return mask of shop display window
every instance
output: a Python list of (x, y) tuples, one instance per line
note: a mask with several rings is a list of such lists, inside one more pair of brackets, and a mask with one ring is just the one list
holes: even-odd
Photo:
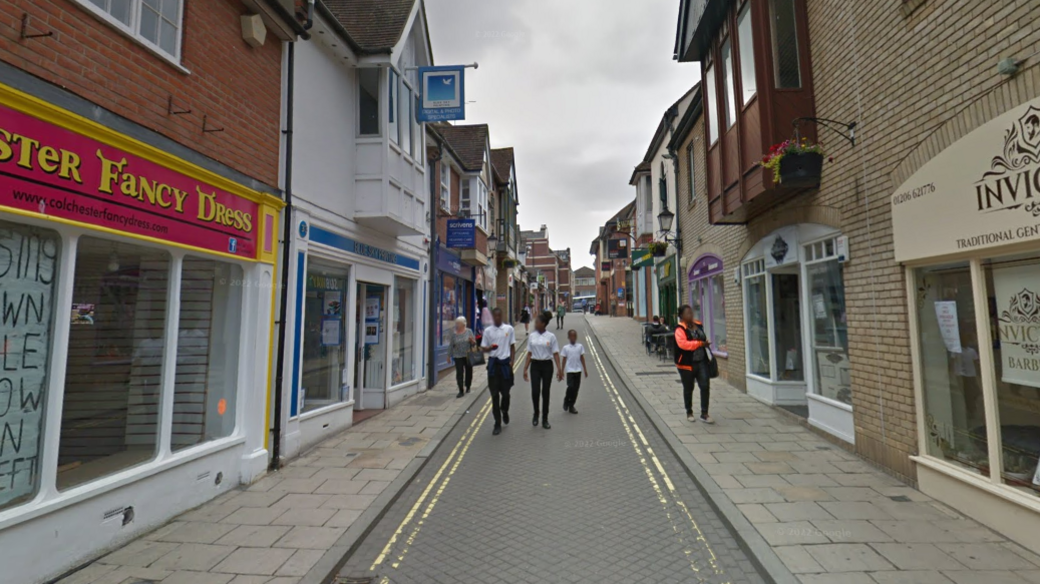
[[(994, 348), (993, 354), (996, 416), (998, 420), (1003, 483), (1026, 492), (1040, 495), (1040, 389), (1040, 255), (1034, 254), (995, 258), (982, 262), (988, 296), (988, 320)], [(980, 413), (984, 408), (980, 391), (974, 409)]]
[(690, 281), (690, 302), (694, 312), (695, 320), (702, 322), (706, 334), (711, 341), (713, 353), (727, 356), (727, 339), (725, 317), (724, 277), (722, 273), (706, 274), (697, 271), (702, 262), (706, 263), (709, 269), (716, 270), (721, 270), (721, 260), (712, 256), (707, 256), (698, 260), (691, 274), (698, 278)]
[[(40, 466), (43, 457), (42, 440), (48, 379), (47, 374), (52, 352), (51, 339), (56, 311), (54, 306), (62, 240), (55, 231), (0, 222), (0, 349), (0, 421), (0, 510), (32, 500), (39, 488)], [(74, 305), (71, 312), (73, 323), (79, 318), (90, 319), (92, 310), (80, 315)]]
[(954, 264), (918, 269), (915, 282), (921, 373), (924, 401), (927, 453), (983, 475), (989, 475), (987, 433), (980, 375), (976, 322), (971, 272), (967, 261)]
[(413, 381), (416, 377), (415, 354), (415, 334), (416, 280), (395, 276), (393, 308), (392, 383), (397, 384)]
[(343, 398), (343, 371), (346, 367), (346, 325), (345, 312), (348, 277), (343, 268), (315, 265), (308, 268), (306, 288), (303, 341), (301, 412), (304, 413), (342, 402)]
[(745, 313), (747, 332), (747, 355), (749, 373), (766, 378), (771, 378), (769, 346), (769, 315), (764, 260), (758, 260), (744, 265), (745, 283)]
[(171, 448), (175, 451), (212, 440), (229, 436), (234, 432), (237, 407), (236, 399), (241, 333), (243, 274), (238, 265), (188, 256), (183, 261), (181, 275), (180, 304), (175, 378)]
[[(852, 389), (848, 348), (848, 336), (842, 263), (835, 258), (808, 264), (806, 270), (808, 282), (809, 305), (814, 363), (815, 387), (819, 395), (848, 405), (852, 405)], [(814, 249), (825, 257), (833, 254), (833, 247), (830, 241), (807, 247), (807, 261), (814, 257)]]
[(70, 329), (59, 447), (57, 487), (65, 489), (112, 474), (152, 459), (157, 455), (167, 308), (171, 257), (163, 250), (82, 236), (78, 243), (72, 300), (73, 324)]

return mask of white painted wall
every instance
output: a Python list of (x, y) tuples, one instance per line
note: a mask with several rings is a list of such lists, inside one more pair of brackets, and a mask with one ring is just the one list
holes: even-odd
[(336, 38), (326, 34), (313, 36), (311, 41), (296, 43), (294, 123), (293, 184), (294, 196), (311, 202), (346, 219), (353, 219), (355, 203), (355, 174), (359, 161), (355, 157), (357, 102), (356, 70), (333, 52), (326, 42), (334, 42)]

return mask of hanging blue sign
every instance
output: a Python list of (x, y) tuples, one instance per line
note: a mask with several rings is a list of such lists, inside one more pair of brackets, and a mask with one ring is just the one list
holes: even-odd
[(419, 79), (421, 95), (417, 117), (419, 122), (431, 122), (461, 120), (465, 120), (464, 66), (419, 67)]
[(476, 246), (475, 219), (452, 219), (447, 222), (447, 248), (458, 248), (471, 249)]

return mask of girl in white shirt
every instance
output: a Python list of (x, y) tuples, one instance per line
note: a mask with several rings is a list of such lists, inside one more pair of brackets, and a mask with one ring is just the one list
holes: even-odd
[(548, 429), (552, 428), (548, 420), (548, 415), (554, 360), (558, 378), (562, 381), (563, 371), (560, 365), (559, 352), (559, 344), (555, 334), (546, 331), (546, 327), (553, 317), (548, 313), (542, 313), (536, 318), (535, 325), (536, 331), (528, 336), (528, 354), (524, 369), (524, 381), (530, 380), (532, 385), (532, 397), (534, 409), (532, 424), (537, 427), (540, 413), (543, 428)]

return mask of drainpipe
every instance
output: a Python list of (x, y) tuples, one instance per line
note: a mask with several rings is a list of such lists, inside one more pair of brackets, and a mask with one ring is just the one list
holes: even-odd
[[(286, 79), (287, 84), (286, 101), (286, 126), (284, 132), (286, 137), (285, 158), (284, 212), (281, 266), (281, 288), (279, 300), (280, 304), (278, 321), (279, 331), (278, 337), (274, 391), (274, 404), (272, 436), (272, 451), (269, 470), (273, 471), (280, 468), (282, 429), (283, 391), (285, 375), (285, 352), (287, 332), (286, 327), (289, 280), (289, 269), (291, 257), (293, 202), (292, 186), (293, 164), (294, 94), (295, 54), (295, 42), (289, 42)], [(313, 13), (314, 1), (308, 2), (308, 18), (303, 29), (308, 30), (313, 26)]]

